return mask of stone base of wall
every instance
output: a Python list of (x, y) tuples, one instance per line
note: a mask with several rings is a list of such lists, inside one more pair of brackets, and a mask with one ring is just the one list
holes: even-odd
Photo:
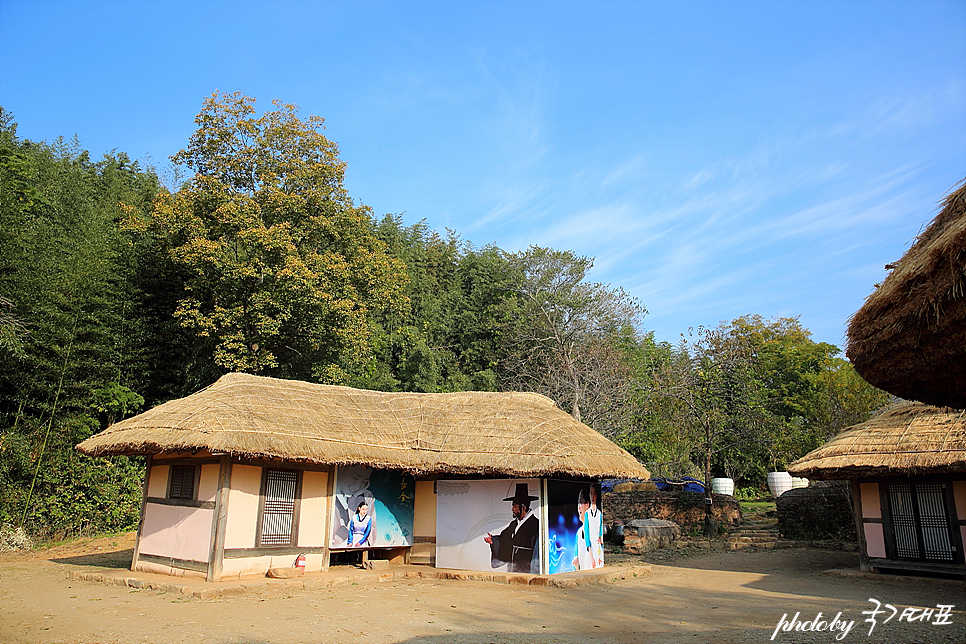
[(818, 481), (806, 488), (793, 489), (781, 495), (776, 502), (779, 529), (783, 539), (796, 540), (835, 540), (849, 542), (856, 542), (856, 527), (852, 506), (849, 481)]
[[(651, 518), (669, 520), (680, 526), (683, 534), (703, 529), (705, 513), (705, 498), (703, 494), (688, 492), (642, 491), (616, 492), (603, 495), (602, 503), (605, 519), (608, 525), (613, 525), (615, 520), (620, 520), (626, 527), (632, 520)], [(741, 511), (738, 502), (732, 497), (727, 495), (713, 494), (712, 515), (722, 531), (741, 523)]]

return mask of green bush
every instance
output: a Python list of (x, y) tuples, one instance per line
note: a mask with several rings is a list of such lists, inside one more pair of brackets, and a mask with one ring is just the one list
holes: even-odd
[(749, 487), (739, 487), (735, 489), (733, 496), (738, 500), (751, 500), (760, 498), (768, 495), (759, 487), (751, 486)]

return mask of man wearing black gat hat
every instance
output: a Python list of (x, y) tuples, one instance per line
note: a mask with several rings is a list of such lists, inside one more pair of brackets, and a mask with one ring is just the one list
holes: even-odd
[(539, 497), (530, 496), (527, 483), (516, 483), (516, 490), (513, 496), (505, 498), (504, 501), (512, 501), (511, 511), (514, 519), (497, 537), (489, 533), (483, 538), (491, 547), (491, 565), (495, 568), (507, 563), (509, 572), (540, 574), (540, 560), (538, 543), (539, 537), (539, 521), (530, 508), (532, 502)]

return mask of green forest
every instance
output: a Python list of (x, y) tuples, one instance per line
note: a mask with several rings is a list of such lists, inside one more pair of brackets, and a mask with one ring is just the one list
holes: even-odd
[(388, 391), (438, 392), (528, 390), (546, 395), (564, 410), (631, 452), (656, 475), (735, 478), (739, 487), (762, 487), (767, 472), (784, 466), (853, 423), (862, 422), (888, 402), (888, 395), (861, 381), (835, 345), (814, 342), (796, 318), (766, 318), (752, 313), (713, 328), (684, 329), (679, 344), (657, 342), (646, 329), (646, 308), (618, 286), (590, 281), (593, 258), (535, 245), (520, 253), (470, 243), (453, 230), (440, 235), (425, 221), (407, 226), (398, 214), (377, 215), (346, 191), (338, 145), (322, 135), (322, 120), (278, 101), (261, 113), (252, 97), (216, 93), (204, 100), (194, 134), (171, 160), (178, 179), (167, 186), (154, 170), (115, 150), (96, 160), (75, 139), (38, 142), (18, 138), (14, 115), (0, 108), (0, 523), (23, 527), (40, 541), (125, 530), (137, 525), (143, 464), (138, 457), (89, 458), (74, 450), (74, 445), (120, 419), (199, 390), (231, 371)]

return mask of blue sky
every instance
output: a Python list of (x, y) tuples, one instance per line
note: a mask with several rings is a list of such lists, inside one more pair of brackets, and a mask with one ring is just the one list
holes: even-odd
[(114, 148), (166, 171), (168, 157), (186, 144), (204, 97), (215, 91), (243, 90), (266, 108), (275, 97), (326, 119), (326, 135), (340, 145), (350, 195), (379, 214), (402, 213), (405, 221), (454, 230), (477, 246), (493, 243), (510, 252), (538, 244), (596, 257), (592, 279), (623, 287), (647, 307), (644, 328), (673, 343), (690, 326), (711, 325), (743, 315), (798, 316), (816, 340), (843, 346), (846, 321), (935, 214), (938, 201), (966, 175), (966, 1), (582, 2), (213, 2), (0, 0), (0, 105), (15, 115), (21, 137), (44, 141), (75, 135), (96, 156)]

